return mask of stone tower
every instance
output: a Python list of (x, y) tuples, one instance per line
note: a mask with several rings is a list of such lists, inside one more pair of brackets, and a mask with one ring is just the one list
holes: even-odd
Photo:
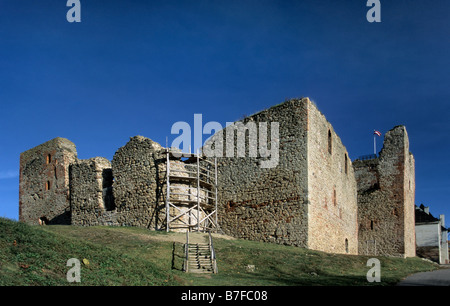
[[(409, 139), (404, 126), (398, 126), (386, 133), (380, 155), (369, 160), (351, 161), (344, 145), (331, 124), (310, 99), (304, 98), (289, 100), (247, 117), (235, 124), (229, 125), (209, 139), (202, 150), (222, 152), (218, 156), (214, 184), (217, 191), (208, 195), (199, 189), (204, 169), (210, 169), (197, 160), (196, 173), (197, 189), (184, 173), (192, 172), (190, 160), (172, 156), (159, 144), (145, 137), (135, 136), (115, 153), (112, 161), (99, 157), (83, 160), (78, 159), (75, 145), (67, 139), (56, 138), (22, 153), (20, 159), (19, 219), (30, 224), (54, 224), (136, 226), (160, 230), (170, 226), (190, 227), (211, 216), (192, 207), (192, 202), (210, 204), (209, 200), (214, 197), (217, 222), (224, 233), (240, 238), (291, 245), (333, 253), (402, 256), (415, 256), (415, 225), (414, 221), (415, 175), (414, 157), (409, 151)], [(170, 206), (172, 200), (180, 204)]]
[(34, 148), (24, 152), (20, 156), (20, 174), (19, 197), (19, 220), (31, 224), (70, 224), (70, 188), (69, 184), (70, 174), (70, 165), (77, 160), (77, 153), (75, 145), (70, 141), (66, 139), (57, 137)]
[(415, 256), (415, 174), (415, 164), (413, 155), (409, 152), (409, 140), (405, 126), (397, 126), (385, 134), (383, 147), (378, 157), (368, 160), (357, 160), (353, 162), (358, 189), (359, 254), (372, 255), (387, 255), (407, 257)]
[(262, 157), (250, 157), (220, 158), (218, 162), (219, 180), (219, 224), (225, 233), (240, 238), (297, 246), (334, 253), (357, 254), (358, 247), (356, 185), (352, 165), (345, 147), (331, 125), (317, 108), (315, 104), (307, 98), (290, 100), (245, 118), (242, 123), (279, 122), (279, 164), (274, 168), (260, 168)]

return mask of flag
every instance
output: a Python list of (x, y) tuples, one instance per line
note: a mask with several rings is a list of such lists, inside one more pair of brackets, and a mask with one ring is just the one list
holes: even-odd
[(381, 136), (381, 133), (379, 131), (375, 130), (374, 131), (374, 135)]

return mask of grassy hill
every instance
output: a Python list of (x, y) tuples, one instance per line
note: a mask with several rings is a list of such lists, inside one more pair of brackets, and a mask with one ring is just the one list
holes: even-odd
[[(277, 286), (290, 285), (331, 285), (335, 286), (354, 285), (393, 285), (406, 276), (412, 273), (437, 269), (436, 265), (417, 258), (406, 259), (385, 257), (377, 257), (381, 263), (381, 283), (367, 283), (366, 274), (370, 268), (366, 266), (368, 256), (337, 255), (288, 246), (240, 240), (214, 239), (218, 261), (219, 275), (196, 275), (182, 272), (183, 254), (183, 235), (173, 233), (157, 232), (139, 228), (111, 227), (37, 226), (31, 226), (18, 222), (0, 218), (0, 285), (68, 285), (66, 275), (70, 268), (66, 264), (68, 259), (75, 258), (81, 260), (81, 282), (70, 284), (87, 286), (100, 285), (155, 285), (159, 286), (232, 285), (273, 285)], [(254, 271), (246, 267), (250, 265), (254, 266)]]

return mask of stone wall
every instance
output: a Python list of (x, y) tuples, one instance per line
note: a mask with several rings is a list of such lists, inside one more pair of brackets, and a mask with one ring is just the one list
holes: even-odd
[[(311, 101), (307, 98), (299, 100), (294, 99), (248, 117), (242, 122), (279, 122), (279, 164), (273, 168), (260, 168), (260, 157), (224, 157), (219, 160), (219, 223), (225, 233), (241, 238), (285, 244), (338, 253), (357, 253), (357, 221), (356, 185), (350, 159), (346, 150), (330, 124)], [(331, 144), (329, 149), (329, 132)], [(227, 133), (223, 132), (224, 138)]]
[(414, 159), (409, 150), (409, 141), (405, 126), (397, 126), (385, 134), (383, 147), (377, 159), (363, 161), (357, 160), (353, 162), (358, 189), (358, 212), (359, 234), (359, 253), (370, 255), (415, 256), (415, 238), (414, 203), (415, 181)]
[[(218, 159), (219, 213), (219, 224), (225, 233), (239, 238), (307, 247), (308, 243), (308, 228), (307, 221), (308, 201), (307, 149), (307, 102), (300, 100), (291, 100), (251, 116), (243, 120), (244, 125), (250, 122), (279, 122), (279, 162), (277, 166), (272, 168), (261, 168), (261, 157), (223, 157)], [(227, 132), (223, 132), (224, 139)]]
[[(114, 156), (112, 163), (101, 156), (81, 161), (77, 159), (75, 145), (66, 139), (57, 138), (25, 152), (21, 156), (20, 199), (20, 220), (33, 224), (70, 224), (84, 226), (103, 225), (134, 226), (155, 229), (166, 229), (166, 151), (156, 142), (141, 136), (135, 136), (124, 146), (119, 149)], [(184, 211), (189, 213), (171, 221), (171, 230), (185, 230), (197, 224), (197, 219), (204, 220), (211, 207), (199, 211), (192, 206), (197, 203), (198, 193), (201, 204), (212, 205), (210, 198), (212, 194), (202, 187), (199, 192), (194, 180), (177, 180), (173, 179), (171, 183), (171, 200), (177, 207), (170, 207), (171, 219)], [(191, 171), (197, 178), (197, 163), (170, 155), (170, 161), (172, 174), (181, 178), (189, 176), (185, 171)], [(206, 161), (200, 160), (200, 167), (207, 169)], [(200, 174), (202, 179), (203, 169)]]
[[(237, 126), (228, 126), (209, 140), (221, 138), (223, 147), (218, 162), (218, 223), (224, 233), (240, 238), (298, 246), (335, 253), (407, 256), (415, 256), (414, 200), (415, 182), (414, 158), (409, 151), (409, 140), (404, 126), (396, 127), (386, 134), (382, 151), (377, 159), (352, 162), (344, 145), (326, 118), (308, 98), (289, 100), (241, 120), (242, 127), (237, 136), (227, 139), (228, 132)], [(143, 136), (135, 136), (115, 153), (112, 162), (100, 157), (78, 161), (75, 145), (66, 139), (56, 138), (21, 154), (19, 209), (20, 220), (29, 223), (136, 226), (159, 230), (167, 228), (166, 219), (166, 150), (157, 143)], [(172, 156), (170, 160), (173, 173), (182, 178), (171, 183), (172, 201), (178, 203), (177, 208), (170, 208), (171, 217), (189, 212), (172, 223), (172, 230), (191, 228), (197, 223), (198, 214), (202, 220), (212, 209), (199, 212), (192, 208), (197, 199), (214, 207), (214, 201), (208, 199), (206, 189), (198, 192), (195, 184), (183, 178), (188, 170), (195, 170), (190, 161)], [(276, 163), (267, 163), (275, 158), (261, 155), (261, 142), (268, 143), (269, 152), (278, 147)], [(259, 148), (250, 147), (246, 129), (255, 127)], [(245, 139), (245, 157), (237, 157), (240, 139)], [(264, 122), (267, 128), (266, 141), (261, 138)], [(274, 128), (271, 123), (279, 123), (279, 129)], [(279, 131), (274, 139), (272, 131)], [(209, 167), (203, 161), (201, 167)], [(234, 149), (227, 148), (232, 144)]]
[(113, 181), (111, 163), (106, 159), (101, 157), (97, 157), (86, 160), (79, 160), (75, 163), (71, 165), (71, 201), (72, 223), (74, 225), (90, 226), (95, 225), (118, 225), (116, 218), (117, 214), (112, 193), (112, 185)]
[(77, 158), (77, 154), (75, 145), (67, 139), (61, 138), (55, 138), (34, 148), (24, 152), (20, 156), (20, 173), (19, 196), (19, 220), (31, 224), (70, 224), (70, 204), (69, 181), (69, 167)]
[(415, 192), (416, 188), (415, 183), (415, 160), (413, 154), (409, 150), (409, 138), (405, 127), (403, 127), (404, 140), (404, 163), (405, 163), (403, 184), (404, 206), (404, 252), (406, 257), (412, 257), (416, 256), (416, 249), (415, 226)]
[(166, 161), (163, 149), (159, 144), (149, 139), (142, 136), (135, 136), (124, 146), (118, 149), (113, 158), (112, 163), (112, 170), (114, 178), (113, 189), (114, 199), (117, 211), (117, 221), (120, 225), (144, 227), (154, 229), (160, 229), (165, 222), (165, 216), (164, 191), (165, 185), (161, 184), (160, 178), (165, 178), (165, 168), (159, 166)]
[[(124, 146), (119, 149), (113, 157), (112, 170), (114, 181), (112, 188), (116, 207), (115, 218), (119, 225), (144, 227), (159, 230), (167, 229), (166, 206), (167, 182), (166, 178), (167, 172), (167, 159), (166, 150), (157, 143), (148, 138), (140, 136), (135, 136)], [(171, 221), (170, 230), (175, 231), (184, 231), (197, 223), (197, 218), (204, 219), (205, 213), (191, 207), (196, 204), (198, 191), (195, 183), (191, 180), (183, 180), (189, 176), (188, 171), (193, 172), (196, 178), (197, 165), (178, 157), (170, 155), (171, 174), (182, 179), (180, 180), (171, 179), (171, 200), (177, 208), (170, 206), (169, 211), (171, 219), (185, 212), (186, 214)], [(201, 189), (199, 194), (201, 202), (206, 202), (206, 192)], [(201, 166), (206, 167), (202, 162)]]
[(341, 253), (358, 254), (357, 202), (357, 194), (355, 177), (351, 161), (348, 157), (348, 153), (332, 126), (314, 104), (308, 103), (308, 142), (307, 155), (308, 167), (308, 193), (309, 197), (308, 224), (309, 239), (308, 248), (335, 253)]

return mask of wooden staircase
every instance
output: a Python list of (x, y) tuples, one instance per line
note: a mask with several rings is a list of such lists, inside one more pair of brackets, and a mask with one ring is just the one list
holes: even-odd
[(210, 249), (209, 244), (189, 244), (188, 247), (188, 259), (187, 263), (188, 267), (188, 272), (193, 273), (213, 273), (213, 269)]
[(187, 232), (187, 240), (185, 246), (185, 256), (184, 271), (191, 273), (217, 273), (217, 267), (215, 254), (214, 249), (212, 242), (211, 234), (209, 234), (209, 241), (204, 243), (189, 243), (189, 232)]

